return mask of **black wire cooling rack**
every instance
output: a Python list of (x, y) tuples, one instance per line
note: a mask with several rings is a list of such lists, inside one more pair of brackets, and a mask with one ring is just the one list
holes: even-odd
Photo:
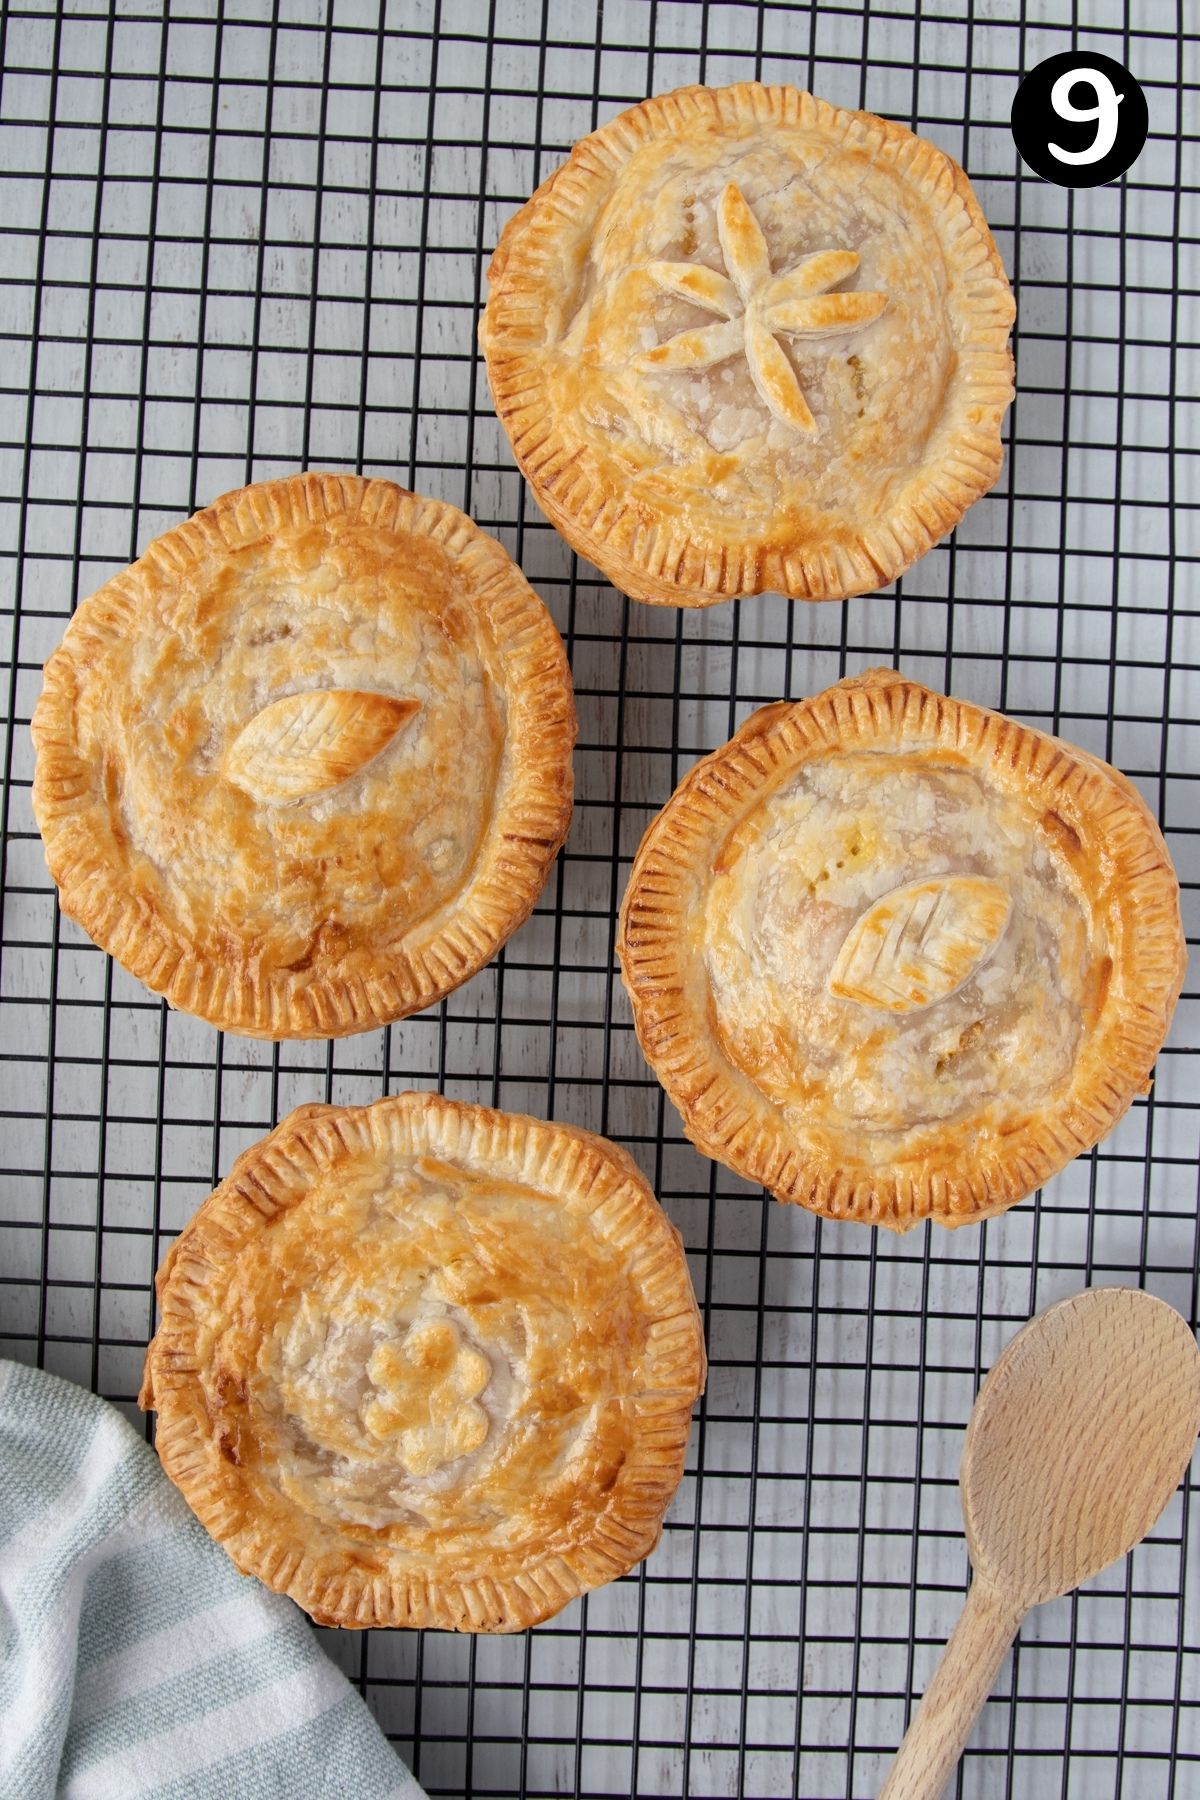
[[(1200, 880), (1200, 615), (1197, 608), (1197, 279), (1196, 42), (1185, 37), (1186, 0), (847, 0), (837, 5), (670, 4), (631, 0), (173, 0), (167, 5), (26, 2), (0, 7), (3, 267), (0, 273), (0, 568), (12, 648), (6, 747), (0, 1140), (0, 1347), (131, 1405), (153, 1313), (151, 1275), (170, 1239), (236, 1154), (294, 1104), (424, 1087), (591, 1126), (631, 1146), (684, 1235), (707, 1321), (712, 1373), (661, 1546), (641, 1569), (520, 1638), (322, 1634), (423, 1782), (436, 1795), (873, 1795), (963, 1596), (967, 1575), (955, 1478), (963, 1428), (980, 1377), (1027, 1314), (1088, 1283), (1140, 1283), (1195, 1318), (1198, 1284), (1196, 986), (1186, 991), (1153, 1091), (1100, 1147), (1003, 1219), (951, 1235), (926, 1228), (901, 1241), (770, 1203), (690, 1148), (637, 1050), (612, 954), (615, 912), (638, 836), (685, 770), (758, 705), (881, 662), (1064, 735), (1125, 767), (1168, 829), (1194, 941)], [(31, 816), (29, 717), (43, 663), (73, 605), (165, 528), (224, 490), (304, 466), (374, 471), (459, 504), (508, 545), (553, 610), (572, 656), (581, 718), (576, 821), (535, 917), (494, 964), (432, 1013), (348, 1042), (274, 1047), (228, 1038), (163, 1007), (59, 916)], [(752, 77), (784, 81), (909, 122), (967, 165), (1015, 282), (1018, 389), (1002, 483), (890, 593), (817, 608), (766, 597), (696, 614), (639, 607), (577, 563), (528, 499), (493, 416), (474, 336), (489, 254), (504, 220), (582, 134), (651, 91)], [(1146, 1800), (1200, 1793), (1200, 1550), (1193, 1488), (1129, 1561), (1029, 1620), (958, 1776), (960, 1796)], [(1119, 183), (1072, 195), (1022, 168), (1006, 123), (1019, 72), (1076, 45), (1125, 62), (1147, 89), (1152, 133)]]

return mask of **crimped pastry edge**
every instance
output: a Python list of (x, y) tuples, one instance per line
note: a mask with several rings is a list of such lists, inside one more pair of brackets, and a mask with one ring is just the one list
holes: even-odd
[[(30, 727), (37, 754), (32, 803), (62, 907), (106, 951), (168, 1002), (223, 1029), (265, 1039), (337, 1037), (387, 1024), (433, 1004), (475, 974), (529, 917), (569, 828), (573, 798), (572, 751), (577, 733), (573, 689), (563, 642), (546, 608), (502, 546), (450, 504), (421, 497), (383, 479), (309, 472), (234, 490), (152, 542), (137, 561), (81, 603), (48, 663)], [(477, 866), (448, 920), (412, 934), (414, 941), (370, 977), (340, 975), (332, 958), (302, 973), (280, 971), (264, 982), (250, 955), (234, 962), (203, 958), (159, 910), (135, 905), (114, 868), (97, 856), (87, 824), (89, 807), (99, 804), (74, 744), (73, 707), (86, 667), (110, 635), (136, 630), (143, 569), (153, 565), (181, 574), (213, 550), (247, 547), (294, 523), (357, 519), (435, 541), (467, 573), (475, 602), (487, 609), (508, 677), (510, 743), (517, 746), (506, 807), (489, 836), (501, 854)]]
[[(161, 1320), (147, 1351), (139, 1407), (157, 1412), (156, 1447), (163, 1466), (201, 1522), (243, 1572), (290, 1596), (320, 1624), (356, 1629), (397, 1626), (495, 1632), (521, 1631), (550, 1617), (577, 1596), (625, 1573), (655, 1548), (664, 1513), (683, 1473), (693, 1403), (703, 1388), (707, 1369), (701, 1322), (681, 1240), (631, 1157), (617, 1145), (584, 1130), (419, 1093), (403, 1093), (360, 1107), (302, 1106), (239, 1158), (169, 1250), (155, 1279)], [(311, 1174), (333, 1167), (341, 1154), (372, 1147), (391, 1153), (416, 1149), (470, 1166), (497, 1168), (503, 1177), (539, 1188), (588, 1213), (602, 1237), (619, 1245), (654, 1323), (647, 1354), (650, 1383), (632, 1400), (644, 1428), (607, 1499), (577, 1543), (514, 1579), (459, 1580), (415, 1573), (373, 1574), (349, 1550), (309, 1556), (290, 1535), (239, 1502), (237, 1470), (219, 1454), (197, 1373), (206, 1283), (248, 1238), (305, 1195)]]
[[(645, 100), (583, 139), (506, 225), (490, 266), (488, 301), (479, 329), (494, 403), (518, 464), (544, 512), (572, 547), (631, 597), (649, 604), (702, 606), (771, 589), (796, 599), (835, 600), (877, 590), (898, 577), (957, 524), (972, 503), (996, 484), (1002, 464), (1001, 422), (1013, 395), (1013, 360), (1007, 341), (1015, 310), (1003, 264), (967, 176), (953, 159), (908, 128), (868, 113), (847, 111), (791, 87), (741, 83), (719, 89), (693, 85)], [(819, 129), (891, 163), (928, 201), (962, 302), (955, 407), (942, 414), (943, 451), (914, 475), (886, 515), (863, 524), (852, 543), (823, 538), (766, 547), (714, 532), (704, 539), (647, 525), (632, 502), (603, 478), (590, 449), (553, 410), (540, 383), (537, 342), (554, 245), (562, 230), (598, 207), (617, 169), (644, 143), (700, 125), (770, 124)]]
[[(621, 909), (617, 948), (639, 1042), (647, 1060), (682, 1116), (685, 1133), (700, 1150), (787, 1201), (832, 1219), (850, 1219), (903, 1232), (929, 1217), (950, 1228), (996, 1215), (1021, 1200), (1106, 1134), (1147, 1087), (1183, 982), (1187, 957), (1175, 872), (1157, 823), (1130, 780), (1091, 754), (985, 708), (937, 694), (891, 670), (877, 668), (800, 702), (777, 702), (752, 715), (731, 740), (694, 766), (647, 830), (636, 854)], [(725, 1057), (707, 1015), (707, 976), (687, 959), (686, 935), (693, 899), (688, 886), (735, 823), (764, 791), (825, 750), (897, 747), (919, 735), (921, 744), (961, 751), (1043, 794), (1048, 809), (1104, 824), (1106, 851), (1121, 868), (1113, 937), (1125, 954), (1113, 973), (1097, 1026), (1081, 1047), (1070, 1091), (1053, 1112), (1043, 1110), (1006, 1138), (1002, 1156), (952, 1174), (917, 1170), (855, 1171), (801, 1150), (772, 1102)]]

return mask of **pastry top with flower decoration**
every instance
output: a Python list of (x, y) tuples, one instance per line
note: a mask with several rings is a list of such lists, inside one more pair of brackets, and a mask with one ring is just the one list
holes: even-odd
[(648, 272), (659, 287), (687, 303), (721, 315), (721, 323), (698, 330), (687, 330), (642, 353), (635, 365), (649, 371), (711, 368), (743, 355), (758, 396), (778, 422), (804, 434), (817, 435), (820, 429), (805, 398), (794, 367), (781, 346), (781, 338), (792, 342), (829, 336), (847, 336), (878, 318), (887, 303), (884, 293), (827, 292), (857, 271), (860, 259), (852, 250), (810, 254), (786, 274), (772, 275), (766, 239), (739, 189), (730, 182), (716, 206), (718, 234), (728, 278), (699, 263), (650, 263)]
[(781, 1196), (827, 1214), (905, 1229), (928, 1216), (952, 1226), (1005, 1209), (1097, 1140), (1144, 1089), (1180, 989), (1186, 959), (1176, 880), (1159, 829), (1129, 781), (1091, 755), (982, 709), (934, 694), (890, 671), (874, 671), (804, 702), (767, 707), (689, 775), (644, 836), (623, 902), (620, 953), (640, 1041), (698, 1145)]
[(572, 544), (637, 599), (695, 605), (768, 588), (811, 599), (842, 597), (886, 584), (950, 528), (999, 473), (1001, 419), (1011, 396), (1011, 293), (989, 231), (962, 170), (930, 143), (871, 115), (845, 112), (790, 89), (743, 84), (723, 90), (691, 88), (644, 102), (585, 139), (507, 226), (492, 263), (482, 337), (497, 411), (542, 507)]
[(308, 474), (235, 492), (152, 544), (138, 562), (81, 605), (47, 668), (32, 727), (37, 753), (33, 803), (63, 907), (105, 949), (170, 1002), (228, 1029), (269, 1038), (340, 1035), (397, 1018), (437, 1000), (482, 965), (528, 915), (570, 820), (575, 716), (567, 659), (553, 621), (504, 550), (455, 509), (377, 480)]
[(323, 1624), (520, 1630), (626, 1570), (652, 1550), (682, 1469), (693, 1403), (704, 1381), (703, 1337), (682, 1244), (634, 1164), (618, 1147), (582, 1131), (414, 1093), (358, 1108), (302, 1107), (243, 1156), (175, 1243), (157, 1280), (162, 1320), (148, 1353), (141, 1404), (158, 1412), (156, 1443), (162, 1463), (203, 1523), (242, 1569), (292, 1597)]

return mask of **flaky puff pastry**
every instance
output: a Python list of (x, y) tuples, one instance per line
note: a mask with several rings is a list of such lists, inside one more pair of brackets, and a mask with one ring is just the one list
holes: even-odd
[(140, 1405), (158, 1411), (156, 1445), (164, 1467), (203, 1523), (243, 1571), (290, 1595), (321, 1624), (511, 1631), (539, 1623), (578, 1595), (623, 1573), (653, 1550), (683, 1467), (691, 1409), (706, 1373), (702, 1332), (682, 1244), (632, 1160), (612, 1143), (579, 1130), (411, 1092), (358, 1108), (303, 1106), (242, 1157), (173, 1246), (157, 1278), (161, 1323), (148, 1351)]
[(637, 105), (583, 140), (506, 226), (491, 265), (482, 338), (496, 410), (540, 505), (572, 546), (639, 601), (695, 606), (766, 590), (822, 601), (882, 587), (951, 529), (1001, 470), (1001, 421), (1012, 396), (1012, 297), (999, 255), (965, 173), (947, 155), (898, 124), (837, 108), (791, 88), (745, 83), (723, 89), (691, 87)]
[(570, 822), (575, 711), (566, 654), (552, 619), (504, 550), (456, 509), (379, 480), (307, 473), (234, 492), (151, 544), (139, 561), (81, 604), (47, 669), (31, 728), (37, 751), (33, 804), (63, 908), (106, 950), (171, 1003), (229, 1030), (264, 1038), (336, 1036), (388, 1022), (433, 1003), (479, 969), (530, 913)]
[(1186, 958), (1176, 878), (1158, 826), (1128, 779), (1092, 755), (995, 713), (933, 693), (889, 670), (875, 670), (802, 702), (767, 706), (689, 773), (642, 839), (623, 902), (619, 950), (641, 1046), (699, 1148), (778, 1195), (824, 1215), (905, 1230), (926, 1218), (954, 1227), (1004, 1211), (1101, 1138), (1146, 1088), (1182, 984)]

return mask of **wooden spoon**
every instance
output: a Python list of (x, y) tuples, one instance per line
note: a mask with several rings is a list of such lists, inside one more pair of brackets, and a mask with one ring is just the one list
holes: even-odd
[(1192, 1330), (1173, 1308), (1138, 1289), (1102, 1288), (1085, 1291), (1048, 1309), (1028, 1323), (1003, 1351), (981, 1388), (966, 1432), (960, 1479), (967, 1542), (974, 1573), (964, 1608), (881, 1792), (880, 1800), (938, 1800), (1018, 1629), (1029, 1608), (1072, 1590), (1129, 1551), (1153, 1527), (1186, 1470), (1200, 1427), (1200, 1356)]

